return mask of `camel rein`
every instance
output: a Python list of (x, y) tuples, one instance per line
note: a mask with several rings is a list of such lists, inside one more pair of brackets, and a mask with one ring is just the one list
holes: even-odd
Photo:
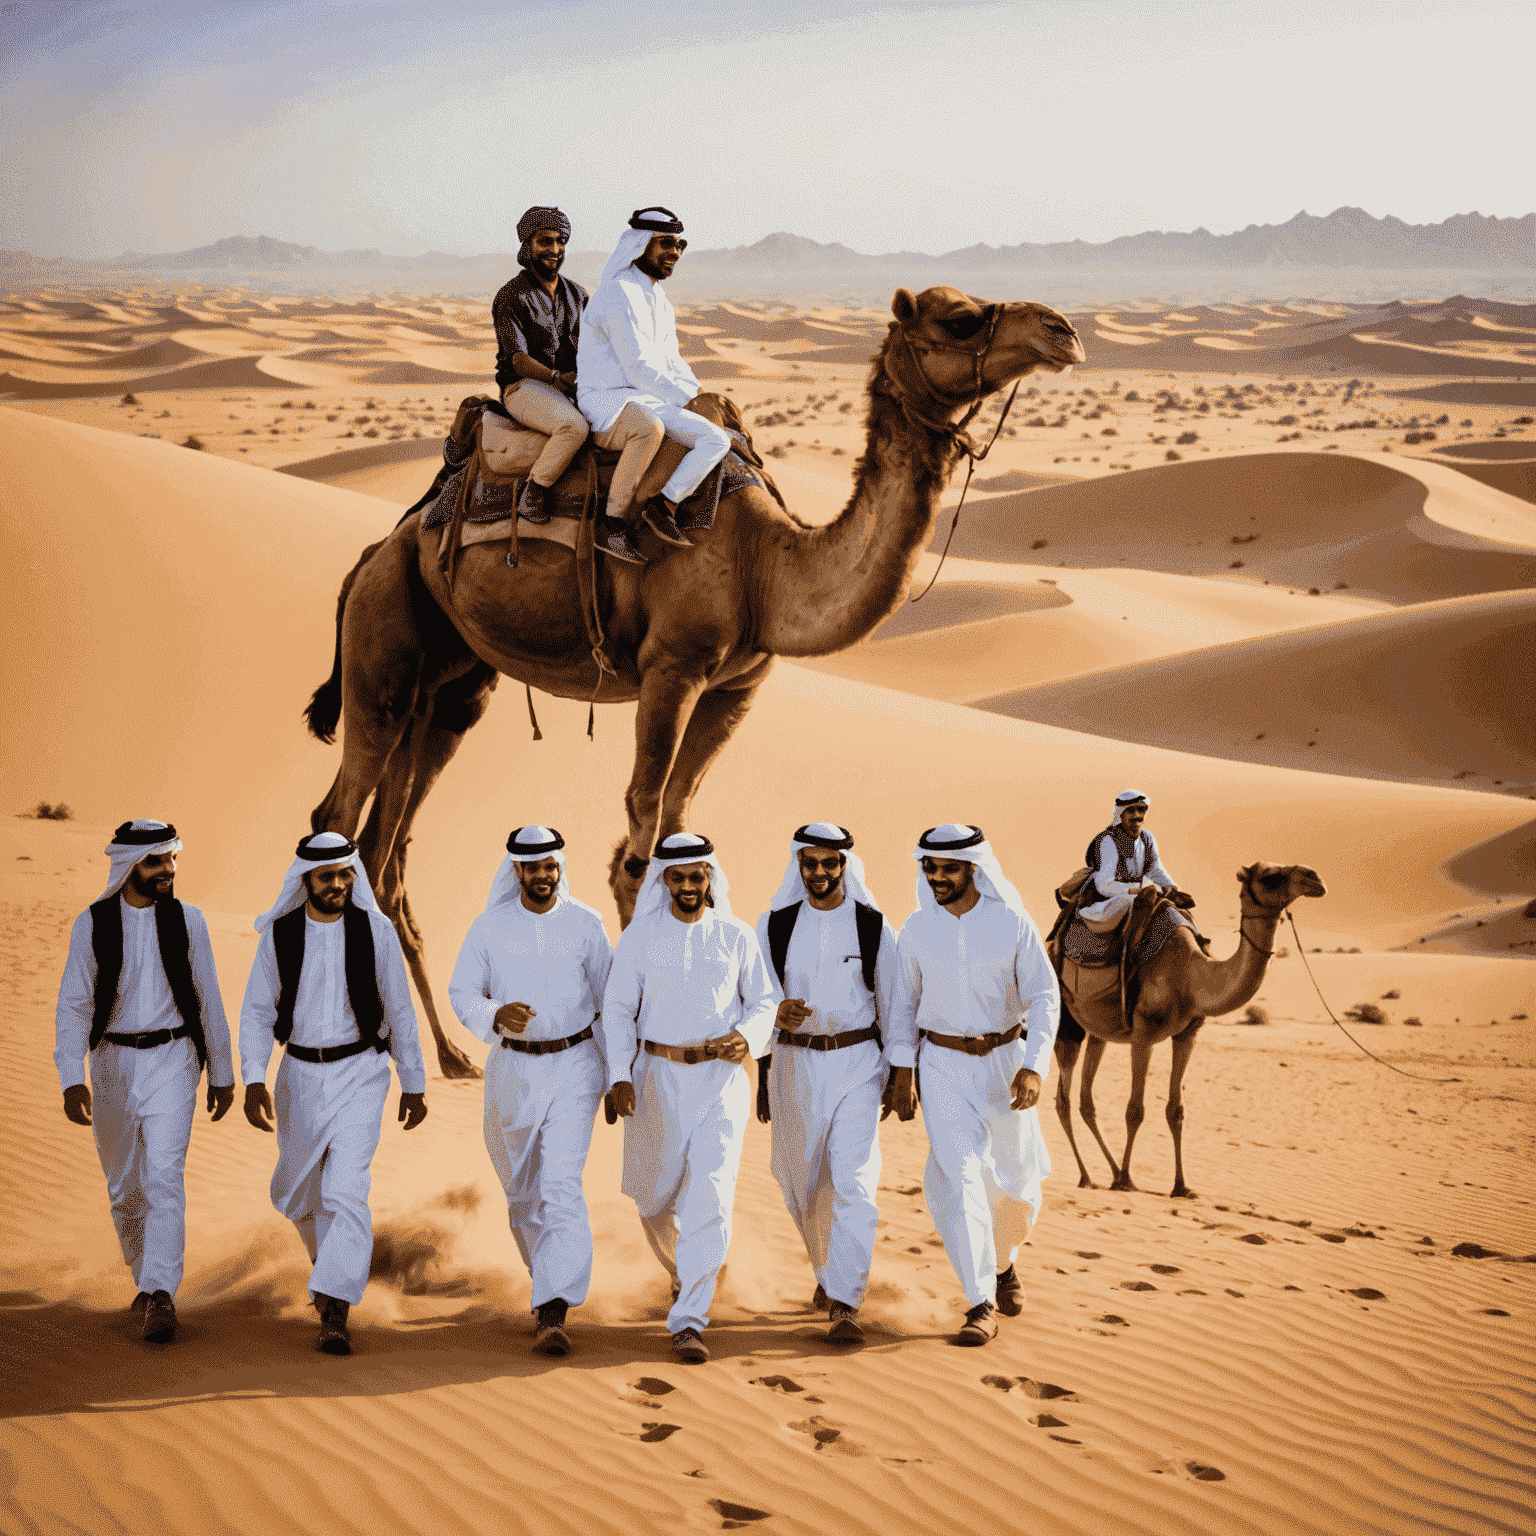
[(1308, 961), (1292, 915), (1287, 909), (1285, 916), (1291, 926), (1300, 956), (1322, 1004), (1330, 1019), (1358, 1049), (1379, 1064), (1402, 1075), (1418, 1080), (1438, 1084), (1460, 1083), (1462, 1079), (1456, 1077), (1439, 1079), (1413, 1073), (1384, 1060), (1368, 1049), (1347, 1030), (1333, 1012), (1319, 986)]
[[(922, 344), (922, 350), (960, 353), (972, 359), (974, 375), (969, 407), (958, 423), (935, 421), (916, 409), (893, 374), (888, 374), (895, 396), (909, 422), (945, 437), (968, 456), (967, 474), (939, 562), (930, 581), (912, 602), (919, 602), (932, 588), (944, 564), (956, 529), (976, 463), (985, 460), (1000, 434), (1024, 376), (1017, 378), (986, 446), (979, 449), (966, 429), (979, 411), (987, 393), (984, 375), (985, 362), (991, 351), (1004, 306), (996, 304), (989, 306), (989, 321), (983, 343), (979, 349), (928, 342)], [(932, 399), (941, 403), (953, 403), (932, 382), (922, 364), (918, 346), (914, 343), (906, 326), (900, 326), (901, 339), (920, 380)]]

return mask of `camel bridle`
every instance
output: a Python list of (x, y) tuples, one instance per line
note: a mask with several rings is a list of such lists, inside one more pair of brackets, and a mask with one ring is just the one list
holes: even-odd
[[(1244, 877), (1239, 927), (1240, 944), (1246, 941), (1258, 954), (1271, 959), (1276, 951), (1262, 948), (1246, 931), (1245, 924), (1252, 919), (1272, 918), (1277, 927), (1289, 902), (1282, 906), (1280, 912), (1273, 914), (1258, 904), (1252, 893), (1252, 877)], [(1251, 903), (1256, 910), (1250, 910), (1242, 903)]]

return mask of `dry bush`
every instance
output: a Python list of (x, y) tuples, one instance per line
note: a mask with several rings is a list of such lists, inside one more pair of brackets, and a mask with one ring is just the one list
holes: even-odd
[(62, 802), (51, 804), (46, 801), (40, 801), (31, 814), (36, 819), (67, 821), (73, 819), (73, 811), (66, 803)]
[(1245, 1008), (1242, 1020), (1244, 1024), (1256, 1026), (1264, 1026), (1270, 1024), (1270, 1015), (1264, 1007), (1258, 1004), (1251, 1003)]
[(1387, 1022), (1387, 1016), (1375, 1003), (1362, 1002), (1345, 1011), (1345, 1017), (1361, 1023), (1374, 1024), (1383, 1024)]
[(189, 434), (180, 445), (185, 448), (201, 451), (205, 449), (205, 444), (193, 434)]

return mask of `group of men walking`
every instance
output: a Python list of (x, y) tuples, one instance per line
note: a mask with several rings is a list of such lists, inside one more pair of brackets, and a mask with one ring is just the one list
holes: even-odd
[[(1024, 1303), (1013, 1261), (1039, 1209), (1050, 1164), (1034, 1110), (1058, 1025), (1058, 986), (1038, 932), (978, 827), (953, 824), (927, 830), (916, 845), (918, 907), (897, 936), (872, 897), (848, 830), (823, 821), (796, 829), (779, 894), (754, 928), (732, 915), (727, 876), (710, 841), (686, 832), (661, 839), (645, 873), (632, 922), (613, 948), (596, 911), (571, 895), (560, 832), (537, 825), (514, 830), (485, 908), (467, 933), (449, 985), (454, 1012), (488, 1045), (483, 1134), (506, 1197), (511, 1234), (530, 1274), (540, 1353), (568, 1353), (567, 1314), (589, 1291), (594, 1245), (581, 1180), (599, 1107), (624, 1123), (623, 1184), (672, 1289), (668, 1328), (679, 1360), (703, 1362), (713, 1293), (729, 1246), (735, 1185), (752, 1101), (746, 1057), (759, 1058), (758, 1117), (772, 1124), (772, 1167), (805, 1246), (832, 1343), (858, 1344), (876, 1236), (880, 1119), (913, 1119), (920, 1100), (930, 1145), (923, 1192), (968, 1306), (956, 1343), (984, 1345)], [(296, 1226), (312, 1262), (308, 1290), (320, 1317), (320, 1349), (349, 1352), (348, 1309), (362, 1299), (371, 1260), (370, 1177), (394, 1061), (406, 1131), (426, 1118), (425, 1076), (399, 940), (376, 904), (354, 843), (332, 831), (303, 838), (275, 904), (255, 922), (260, 942), (241, 1006), (239, 1041), (247, 1121), (278, 1138), (271, 1201)], [(59, 998), (56, 1055), (68, 1117), (93, 1126), (146, 1340), (173, 1338), (184, 1245), (184, 1164), (203, 1066), (214, 1121), (233, 1104), (233, 1063), (205, 919), (172, 893), (179, 839), (172, 825), (140, 819), (114, 833), (108, 889), (75, 923)], [(274, 1047), (285, 1051), (271, 1094), (265, 1084)]]
[[(732, 440), (720, 426), (685, 408), (700, 390), (699, 381), (681, 355), (673, 307), (660, 285), (671, 276), (687, 244), (682, 223), (670, 210), (656, 206), (634, 211), (590, 299), (584, 287), (560, 275), (571, 230), (570, 221), (556, 206), (529, 208), (518, 221), (520, 273), (496, 294), (491, 308), (498, 344), (496, 383), (511, 419), (548, 437), (519, 498), (519, 516), (537, 524), (549, 521), (544, 493), (559, 481), (590, 433), (598, 447), (620, 454), (595, 536), (598, 546), (617, 559), (642, 564), (647, 561), (634, 536), (642, 520), (664, 543), (685, 547), (692, 542), (678, 510), (726, 455)], [(667, 434), (689, 449), (658, 494), (637, 503), (640, 481)]]

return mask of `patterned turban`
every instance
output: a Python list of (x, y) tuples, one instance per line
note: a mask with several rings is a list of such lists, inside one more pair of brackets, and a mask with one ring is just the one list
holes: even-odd
[(516, 228), (521, 243), (517, 255), (518, 265), (526, 268), (529, 263), (529, 243), (533, 234), (542, 229), (555, 230), (568, 240), (571, 233), (570, 220), (556, 207), (535, 206), (527, 209), (518, 222)]

